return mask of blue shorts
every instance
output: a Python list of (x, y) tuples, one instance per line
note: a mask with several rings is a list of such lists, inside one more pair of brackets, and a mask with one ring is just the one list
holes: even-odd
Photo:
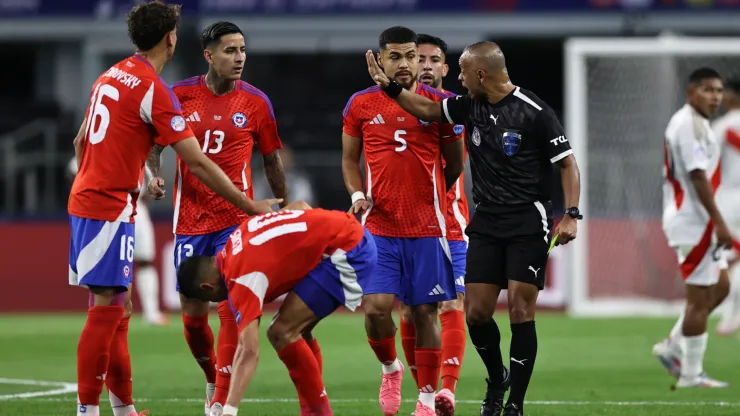
[(374, 236), (378, 254), (378, 263), (372, 279), (367, 286), (363, 288), (365, 294), (393, 294), (406, 305), (413, 306), (456, 299), (456, 294), (452, 264), (446, 239), (437, 237), (417, 238), (401, 238)]
[(69, 284), (84, 287), (95, 286), (115, 288), (119, 292), (126, 291), (132, 282), (132, 270), (133, 264), (135, 224), (117, 221), (113, 222), (78, 217), (70, 215), (71, 232), (69, 258)]
[(452, 264), (455, 281), (455, 286), (457, 293), (465, 295), (465, 275), (466, 259), (468, 243), (464, 241), (448, 241), (452, 260)]
[(340, 306), (344, 306), (352, 312), (362, 303), (363, 289), (372, 276), (377, 260), (377, 254), (376, 245), (371, 234), (366, 230), (362, 240), (351, 250), (347, 252), (340, 250), (335, 251), (331, 256), (325, 258), (302, 280), (292, 289), (306, 304), (316, 317), (322, 319), (330, 314)]
[[(175, 269), (178, 270), (179, 266), (185, 258), (196, 255), (214, 257), (220, 252), (228, 241), (230, 234), (239, 226), (236, 225), (225, 229), (211, 233), (202, 235), (182, 235), (176, 234), (175, 237), (174, 255)], [(176, 288), (179, 293), (179, 284), (176, 283)]]

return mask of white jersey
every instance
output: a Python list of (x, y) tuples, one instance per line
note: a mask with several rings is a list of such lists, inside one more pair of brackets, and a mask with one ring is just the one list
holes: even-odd
[(720, 156), (720, 149), (718, 141), (707, 119), (695, 111), (690, 105), (686, 104), (673, 115), (665, 131), (665, 154), (663, 194), (663, 229), (671, 247), (692, 247), (698, 244), (710, 224), (710, 217), (698, 198), (690, 178), (690, 171), (701, 170), (705, 172), (715, 193), (721, 181)]
[(722, 156), (722, 172), (723, 182), (719, 192), (723, 192), (726, 190), (730, 192), (740, 192), (740, 110), (732, 110), (716, 120), (712, 125), (714, 133), (719, 143)]

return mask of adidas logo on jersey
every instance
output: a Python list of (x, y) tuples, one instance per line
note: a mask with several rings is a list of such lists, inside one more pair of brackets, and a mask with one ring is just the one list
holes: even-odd
[(230, 365), (223, 367), (218, 370), (218, 372), (226, 374), (231, 374), (232, 372), (232, 366)]
[(186, 120), (189, 122), (200, 122), (201, 120), (199, 116), (197, 111), (188, 116)]
[(442, 289), (440, 285), (437, 284), (431, 292), (429, 292), (428, 296), (441, 295), (445, 294), (444, 290)]
[(369, 124), (385, 124), (385, 122), (381, 114), (377, 114)]
[(443, 364), (454, 365), (459, 366), (460, 364), (458, 357), (453, 357), (449, 359), (448, 359), (443, 362)]
[(464, 276), (459, 276), (455, 281), (455, 285), (460, 286), (465, 286), (465, 281)]

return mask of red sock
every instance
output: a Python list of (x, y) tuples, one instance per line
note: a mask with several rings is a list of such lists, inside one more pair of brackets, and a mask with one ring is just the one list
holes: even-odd
[(405, 357), (414, 379), (418, 383), (418, 377), (415, 362), (416, 329), (412, 322), (408, 322), (402, 319), (401, 318), (400, 326), (400, 330), (402, 342), (402, 346)]
[(132, 383), (132, 373), (130, 355), (128, 349), (128, 330), (130, 317), (125, 317), (120, 321), (113, 338), (110, 351), (110, 359), (105, 382), (109, 391), (117, 400), (111, 399), (111, 405), (114, 407), (121, 407), (133, 404), (132, 393), (133, 388)]
[(77, 350), (77, 365), (78, 397), (81, 404), (98, 406), (100, 397), (109, 363), (111, 347), (115, 333), (120, 321), (124, 314), (124, 306), (93, 306), (88, 309), (88, 316), (80, 337)]
[(323, 360), (320, 347), (317, 340), (314, 338), (312, 338), (311, 341), (307, 342), (316, 360), (319, 367), (319, 371), (323, 374)]
[(296, 388), (301, 405), (307, 406), (310, 408), (320, 408), (328, 406), (328, 398), (324, 391), (324, 385), (318, 365), (310, 348), (304, 339), (302, 338), (297, 341), (290, 344), (278, 351), (279, 358), (283, 361)]
[(395, 332), (393, 336), (377, 341), (368, 338), (368, 341), (376, 356), (379, 361), (383, 364), (388, 365), (392, 363), (397, 359), (397, 355), (395, 339)]
[(458, 380), (466, 346), (465, 322), (464, 311), (452, 310), (440, 314), (441, 328), (442, 358), (442, 389), (449, 389), (453, 394)]
[(234, 315), (229, 305), (228, 301), (221, 301), (218, 306), (218, 311), (220, 322), (220, 328), (218, 334), (218, 339), (216, 360), (217, 362), (216, 388), (212, 403), (216, 403), (225, 404), (228, 394), (230, 384), (231, 372), (234, 355), (236, 351), (238, 343), (238, 329)]
[(205, 373), (206, 379), (208, 383), (215, 383), (216, 377), (216, 361), (214, 349), (214, 337), (211, 329), (208, 323), (208, 316), (187, 316), (183, 314), (183, 318), (185, 337), (192, 354)]
[(430, 393), (438, 390), (440, 370), (442, 359), (442, 350), (435, 348), (428, 348), (416, 347), (415, 352), (418, 377), (417, 385), (420, 392)]

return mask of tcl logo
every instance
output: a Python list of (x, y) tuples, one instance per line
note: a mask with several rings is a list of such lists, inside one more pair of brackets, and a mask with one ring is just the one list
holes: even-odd
[(564, 143), (568, 141), (568, 139), (563, 135), (560, 136), (555, 138), (549, 141), (555, 146), (556, 146), (560, 144), (560, 143)]

